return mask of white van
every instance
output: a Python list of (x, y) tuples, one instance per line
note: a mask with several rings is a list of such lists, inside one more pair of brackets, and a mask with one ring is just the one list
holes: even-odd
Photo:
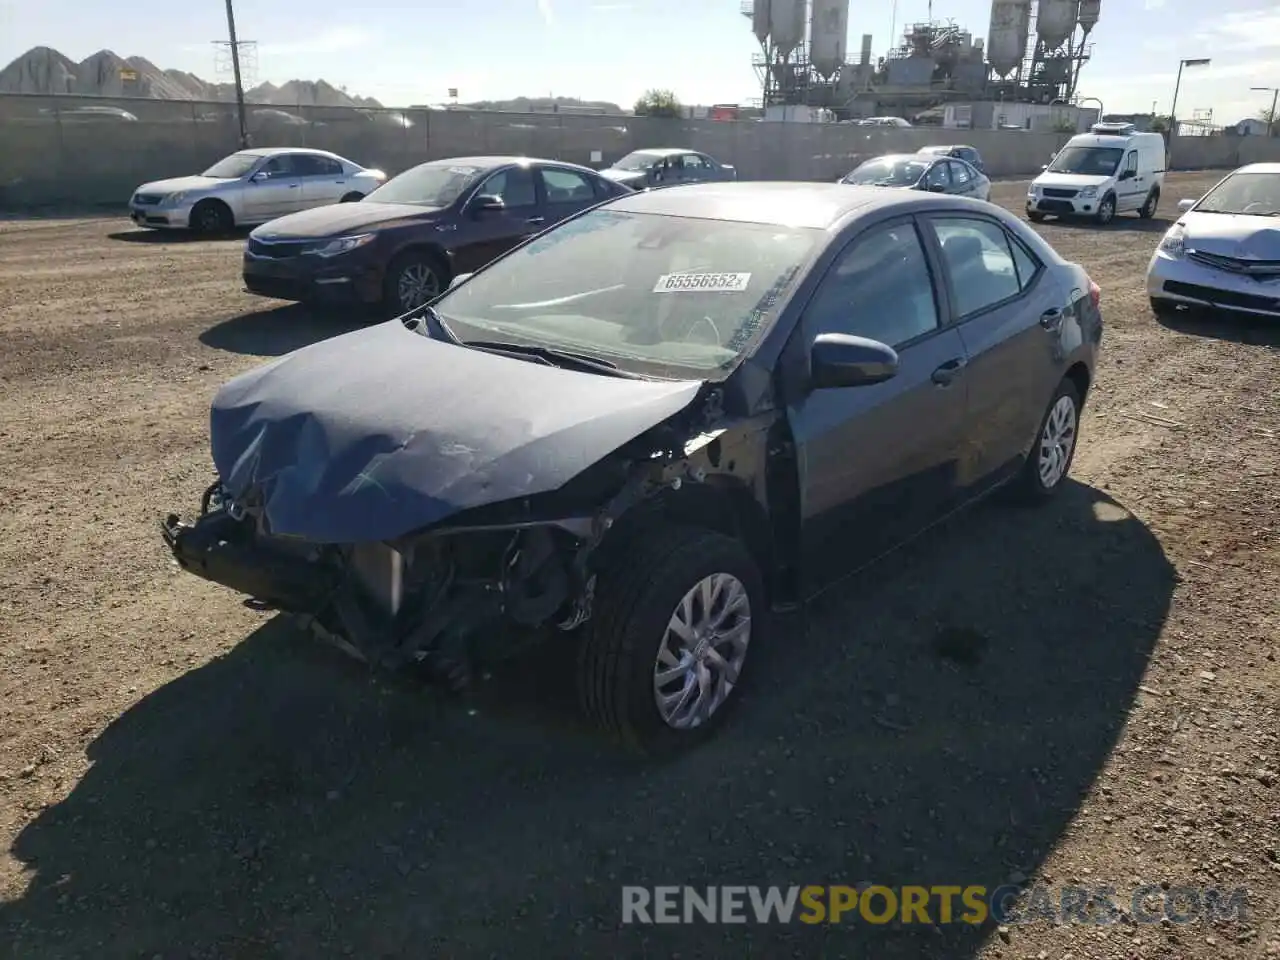
[(1166, 167), (1166, 146), (1161, 134), (1136, 132), (1132, 124), (1099, 123), (1093, 126), (1090, 133), (1073, 136), (1029, 186), (1026, 202), (1027, 218), (1038, 223), (1048, 215), (1063, 217), (1089, 217), (1101, 224), (1109, 223), (1117, 213), (1133, 211), (1143, 218), (1154, 217), (1160, 198)]

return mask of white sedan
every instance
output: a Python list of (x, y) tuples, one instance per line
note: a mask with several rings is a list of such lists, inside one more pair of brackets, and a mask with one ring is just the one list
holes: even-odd
[(210, 234), (224, 233), (236, 227), (260, 224), (288, 214), (328, 204), (359, 200), (386, 181), (383, 171), (367, 169), (328, 151), (302, 148), (265, 148), (240, 151), (221, 160), (199, 175), (145, 183), (136, 189), (130, 201), (130, 218), (141, 227), (193, 230)]
[(1257, 163), (1244, 166), (1227, 175), (1199, 200), (1182, 200), (1179, 205), (1181, 216), (1164, 235), (1150, 261), (1147, 277), (1147, 289), (1153, 311), (1159, 316), (1184, 308), (1209, 307), (1256, 315), (1280, 318), (1280, 163)]

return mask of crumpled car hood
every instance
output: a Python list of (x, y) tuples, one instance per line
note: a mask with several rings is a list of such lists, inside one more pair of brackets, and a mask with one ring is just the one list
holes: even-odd
[(1280, 260), (1280, 219), (1260, 216), (1199, 213), (1193, 211), (1182, 215), (1180, 220), (1185, 226), (1187, 247), (1194, 250), (1247, 259)]
[(576, 372), (439, 342), (390, 321), (303, 348), (226, 382), (213, 400), (210, 423), (212, 458), (227, 491), (236, 502), (260, 502), (269, 532), (325, 543), (356, 543), (390, 540), (428, 526), (466, 509), (554, 490), (609, 453), (692, 403), (702, 381), (641, 381)]

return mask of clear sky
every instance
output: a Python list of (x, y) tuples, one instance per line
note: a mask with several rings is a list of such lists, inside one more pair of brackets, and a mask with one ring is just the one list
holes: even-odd
[[(749, 59), (758, 49), (737, 0), (685, 0), (679, 3), (620, 0), (389, 0), (237, 0), (239, 37), (259, 43), (255, 80), (323, 79), (391, 105), (443, 101), (449, 87), (457, 87), (462, 100), (550, 94), (610, 100), (628, 107), (646, 87), (671, 87), (685, 103), (742, 102), (760, 95)], [(1212, 56), (1213, 65), (1185, 71), (1179, 113), (1186, 118), (1196, 108), (1213, 108), (1216, 123), (1233, 123), (1270, 104), (1269, 94), (1249, 92), (1250, 86), (1280, 86), (1280, 4), (1270, 0), (1103, 0), (1093, 62), (1082, 73), (1080, 94), (1102, 98), (1107, 111), (1168, 111), (1179, 59)], [(177, 3), (172, 0), (0, 0), (0, 66), (34, 45), (53, 46), (77, 61), (103, 47), (216, 80), (212, 41), (227, 36), (222, 0)], [(887, 50), (894, 22), (893, 0), (851, 0), (849, 52), (855, 56), (861, 33), (872, 33), (877, 57)], [(990, 0), (935, 0), (933, 16), (953, 19), (977, 36), (986, 36)], [(928, 18), (928, 0), (898, 0), (896, 25)]]

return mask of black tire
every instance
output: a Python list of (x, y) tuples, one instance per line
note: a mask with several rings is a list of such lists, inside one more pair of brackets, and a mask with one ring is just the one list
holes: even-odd
[(353, 202), (357, 202), (363, 199), (364, 195), (358, 192), (353, 191), (353, 192), (348, 193), (341, 198), (340, 202), (344, 203)]
[(1178, 313), (1178, 306), (1173, 302), (1153, 297), (1149, 299), (1152, 313), (1158, 318), (1166, 318), (1174, 316)]
[[(768, 615), (760, 572), (742, 543), (719, 533), (696, 528), (662, 526), (642, 535), (597, 576), (593, 616), (586, 626), (579, 651), (577, 683), (581, 707), (592, 723), (635, 752), (652, 757), (666, 756), (695, 746), (713, 735), (731, 714), (740, 699), (766, 625)], [(750, 622), (746, 657), (735, 684), (723, 702), (699, 725), (678, 730), (663, 719), (656, 704), (655, 675), (660, 647), (665, 644), (669, 620), (685, 595), (704, 579), (718, 573), (730, 574), (746, 589)]]
[(1157, 189), (1153, 189), (1149, 194), (1143, 205), (1138, 212), (1139, 219), (1151, 219), (1154, 217), (1158, 207), (1161, 192)]
[(1116, 200), (1113, 194), (1107, 194), (1101, 200), (1095, 215), (1096, 222), (1101, 225), (1107, 225), (1111, 223), (1115, 216), (1116, 212)]
[[(1012, 484), (1010, 492), (1014, 501), (1028, 505), (1038, 505), (1052, 499), (1062, 487), (1069, 474), (1078, 442), (1079, 428), (1082, 403), (1078, 389), (1071, 379), (1064, 378), (1050, 400), (1042, 417), (1032, 446), (1018, 476)], [(1040, 457), (1050, 419), (1062, 398), (1069, 398), (1073, 408), (1070, 446), (1060, 472), (1052, 482), (1047, 483), (1040, 472)]]
[[(394, 259), (386, 271), (383, 286), (382, 313), (388, 317), (399, 317), (429, 301), (446, 290), (450, 279), (448, 268), (441, 257), (425, 250), (412, 250), (401, 254)], [(407, 279), (408, 275), (420, 271), (435, 279), (427, 282), (433, 286), (433, 291), (418, 302), (406, 303), (405, 286), (412, 283)]]
[(1040, 223), (1044, 222), (1046, 215), (1039, 212), (1032, 212), (1028, 211), (1027, 216), (1028, 220), (1034, 223)]
[(225, 235), (234, 229), (234, 217), (229, 207), (220, 200), (206, 199), (198, 202), (193, 208), (189, 218), (189, 228), (199, 234), (207, 236)]

